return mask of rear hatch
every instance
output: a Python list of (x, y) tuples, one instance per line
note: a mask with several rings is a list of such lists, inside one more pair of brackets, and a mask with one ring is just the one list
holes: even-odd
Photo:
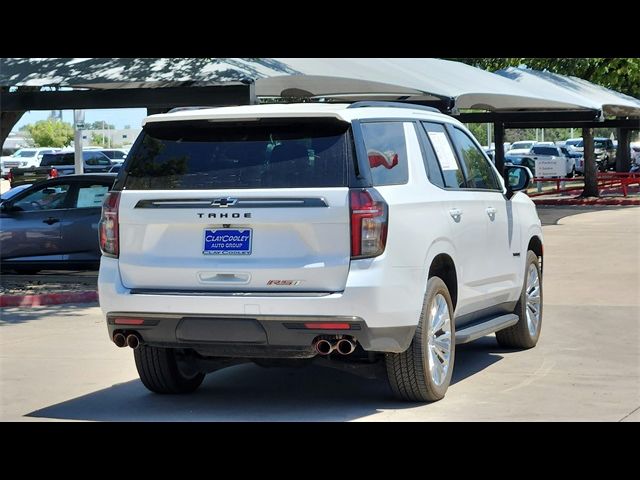
[(119, 212), (120, 245), (119, 264), (123, 284), (128, 288), (172, 291), (287, 292), (333, 292), (343, 290), (347, 279), (350, 257), (348, 166), (353, 154), (348, 122), (315, 118), (223, 122), (189, 121), (148, 123), (128, 157), (116, 187), (121, 189)]

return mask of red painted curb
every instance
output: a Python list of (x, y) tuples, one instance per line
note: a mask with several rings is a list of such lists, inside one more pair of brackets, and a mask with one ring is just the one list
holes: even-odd
[(640, 205), (640, 199), (636, 198), (632, 199), (626, 198), (580, 198), (558, 199), (532, 199), (536, 205), (596, 205), (628, 206), (629, 205)]
[(25, 295), (0, 295), (0, 307), (29, 307), (47, 305), (54, 305), (70, 303), (89, 303), (98, 301), (98, 291), (82, 291), (80, 292), (56, 293), (47, 294)]

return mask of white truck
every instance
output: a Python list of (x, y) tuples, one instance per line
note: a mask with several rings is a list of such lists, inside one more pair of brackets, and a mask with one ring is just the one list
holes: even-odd
[(575, 158), (565, 155), (559, 146), (551, 145), (535, 144), (527, 155), (523, 155), (519, 163), (517, 164), (529, 167), (536, 177), (564, 177), (573, 178), (576, 172), (576, 167)]
[(21, 148), (10, 156), (5, 156), (1, 157), (0, 161), (2, 176), (7, 176), (12, 168), (35, 168), (40, 166), (40, 162), (44, 154), (53, 153), (60, 149), (55, 148)]

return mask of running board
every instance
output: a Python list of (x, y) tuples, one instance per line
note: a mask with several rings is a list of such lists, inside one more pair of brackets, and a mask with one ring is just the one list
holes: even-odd
[(463, 328), (455, 333), (456, 340), (456, 344), (462, 344), (470, 342), (484, 336), (514, 325), (518, 322), (519, 318), (516, 314), (506, 314), (483, 321)]

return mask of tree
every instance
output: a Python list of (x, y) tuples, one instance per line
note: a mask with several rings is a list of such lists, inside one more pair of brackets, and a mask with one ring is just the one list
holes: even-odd
[(62, 147), (70, 145), (74, 135), (74, 131), (71, 124), (49, 119), (39, 121), (34, 124), (27, 125), (27, 130), (34, 142), (35, 146), (42, 147)]
[(108, 143), (108, 138), (104, 135), (95, 132), (91, 133), (91, 144), (94, 145), (106, 146)]

